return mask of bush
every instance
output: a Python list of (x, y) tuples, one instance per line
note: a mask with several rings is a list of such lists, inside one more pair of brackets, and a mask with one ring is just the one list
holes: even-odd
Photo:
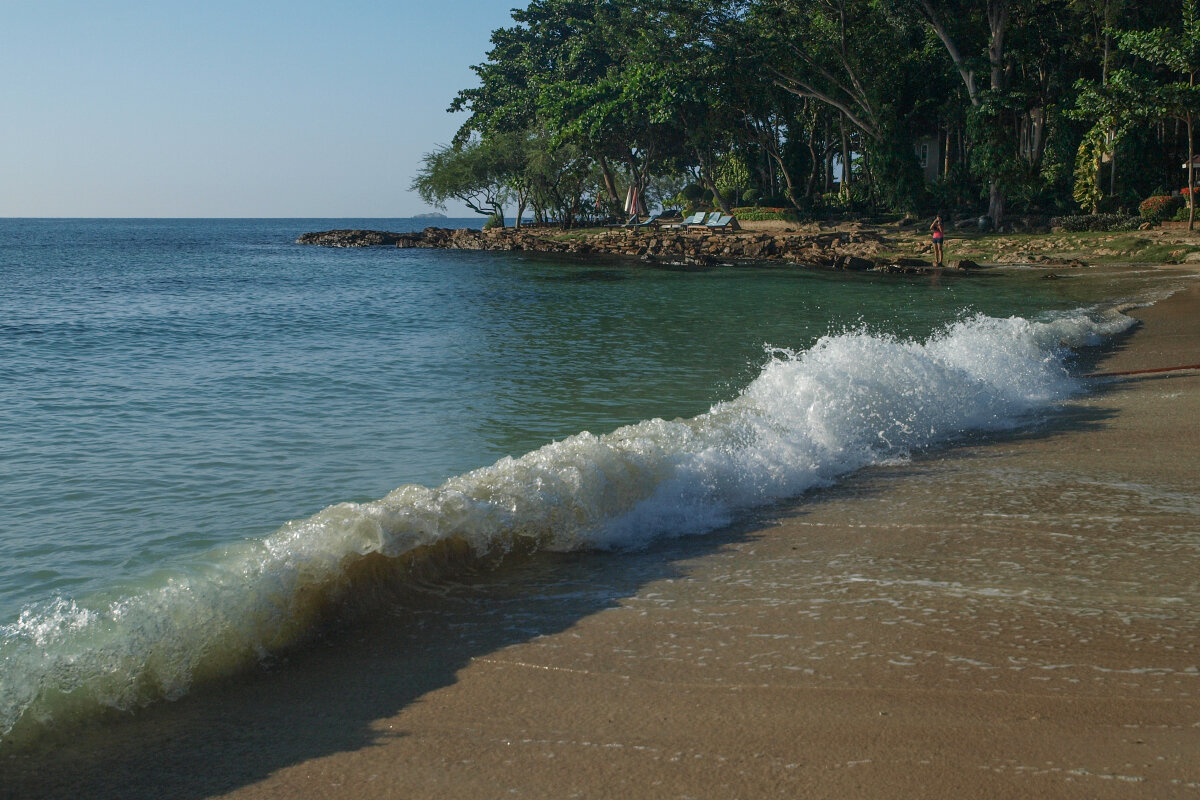
[(1150, 222), (1157, 223), (1173, 216), (1180, 206), (1184, 204), (1184, 198), (1178, 195), (1155, 195), (1147, 198), (1140, 203), (1138, 209), (1142, 219)]
[(1175, 222), (1187, 222), (1189, 218), (1189, 209), (1185, 203), (1176, 211), (1172, 218)]
[(499, 214), (491, 214), (484, 224), (483, 229), (488, 230), (495, 228), (503, 228), (505, 224), (503, 216)]
[(1128, 231), (1137, 230), (1143, 221), (1141, 217), (1118, 214), (1088, 214), (1052, 218), (1051, 223), (1052, 227), (1059, 228), (1067, 232), (1104, 231)]
[(690, 183), (680, 192), (680, 196), (689, 204), (697, 203), (701, 201), (706, 191), (701, 185), (694, 183)]
[(733, 215), (740, 221), (758, 221), (773, 220), (796, 221), (796, 213), (794, 209), (779, 207), (756, 207), (746, 206), (732, 209)]
[(761, 197), (761, 192), (755, 189), (750, 189), (742, 193), (742, 202), (752, 206), (757, 206)]

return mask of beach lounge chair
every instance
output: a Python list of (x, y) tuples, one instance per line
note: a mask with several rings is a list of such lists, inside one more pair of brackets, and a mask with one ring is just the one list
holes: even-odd
[(705, 229), (727, 232), (734, 230), (736, 226), (734, 217), (730, 215), (726, 215), (714, 214), (705, 225)]
[(659, 218), (659, 215), (652, 215), (643, 222), (633, 224), (632, 228), (633, 227), (642, 228), (650, 227), (656, 224)]
[(706, 212), (697, 212), (685, 218), (681, 222), (663, 226), (670, 229), (685, 229), (692, 225), (702, 224), (706, 216)]
[(700, 222), (694, 222), (687, 225), (687, 230), (700, 229), (706, 229), (709, 222), (715, 221), (717, 219), (721, 216), (719, 212), (713, 212), (708, 214), (702, 214)]

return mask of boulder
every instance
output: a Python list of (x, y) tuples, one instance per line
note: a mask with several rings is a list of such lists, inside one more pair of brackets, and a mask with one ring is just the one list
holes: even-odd
[(871, 269), (875, 267), (875, 263), (868, 259), (850, 255), (842, 255), (836, 259), (834, 263), (838, 269), (853, 271), (862, 271)]

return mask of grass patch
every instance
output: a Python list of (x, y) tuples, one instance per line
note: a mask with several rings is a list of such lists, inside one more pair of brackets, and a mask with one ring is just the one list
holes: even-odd
[(1128, 260), (1139, 263), (1168, 263), (1182, 261), (1188, 254), (1200, 252), (1200, 247), (1190, 245), (1174, 244), (1167, 244), (1153, 244), (1146, 246), (1131, 254)]

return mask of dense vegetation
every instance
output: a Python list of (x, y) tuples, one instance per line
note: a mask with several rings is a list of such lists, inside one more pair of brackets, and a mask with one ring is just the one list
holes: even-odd
[(997, 228), (1012, 214), (1133, 216), (1146, 197), (1169, 195), (1192, 185), (1193, 118), (1200, 108), (1195, 79), (1200, 67), (1200, 25), (1195, 0), (831, 0), (534, 0), (511, 14), (515, 25), (494, 31), (486, 61), (474, 67), (479, 85), (459, 92), (449, 109), (468, 115), (454, 141), (427, 155), (413, 185), (425, 200), (441, 208), (451, 197), (503, 222), (505, 208), (568, 225), (621, 214), (630, 207), (714, 208), (728, 213), (736, 206), (786, 207), (794, 215), (847, 211), (920, 214), (938, 211), (987, 216)]

